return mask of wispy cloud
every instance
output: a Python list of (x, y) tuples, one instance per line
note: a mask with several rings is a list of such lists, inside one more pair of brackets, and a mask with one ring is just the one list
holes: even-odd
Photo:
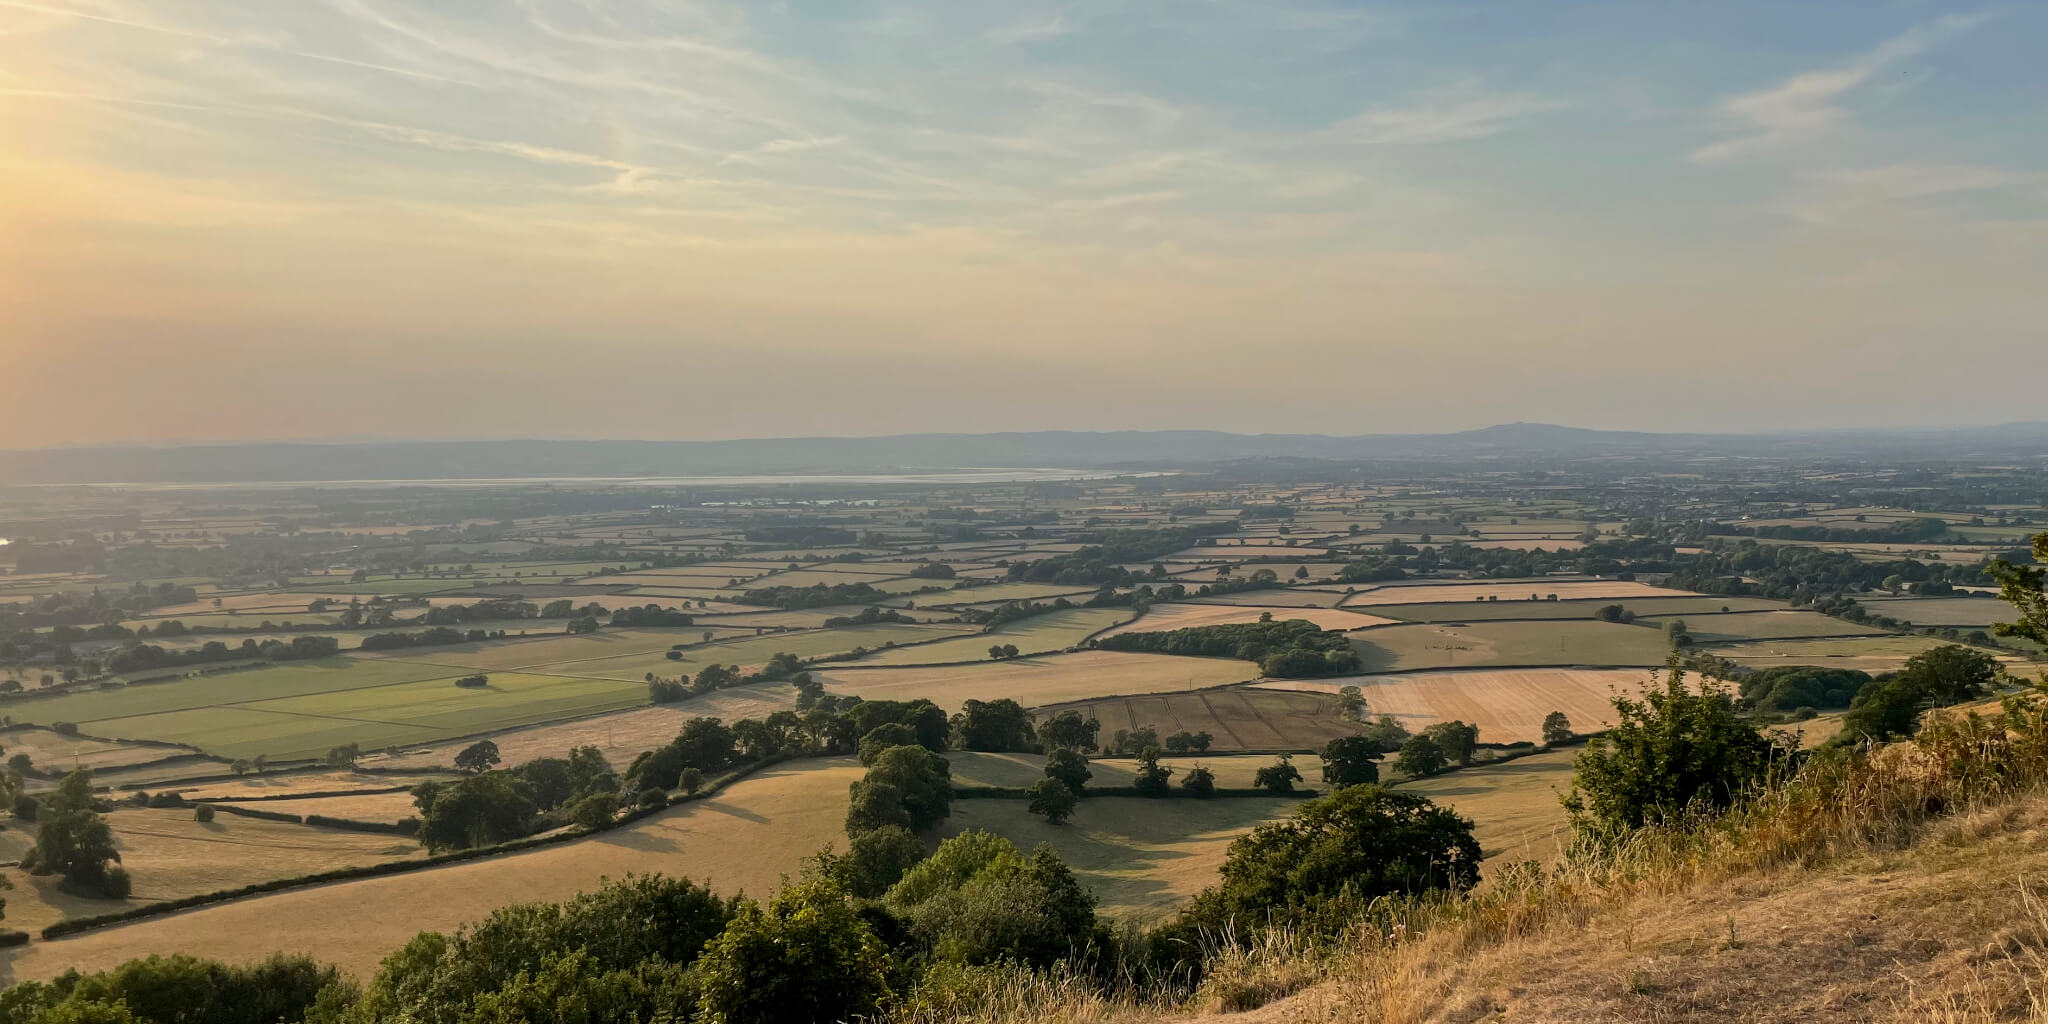
[(1980, 26), (1989, 15), (1949, 15), (1893, 38), (1844, 65), (1797, 74), (1768, 89), (1729, 97), (1718, 104), (1718, 115), (1739, 128), (1739, 135), (1694, 150), (1690, 159), (1700, 163), (1725, 162), (1782, 151), (1823, 137), (1848, 119), (1849, 113), (1839, 102), (1851, 92), (1869, 83), (1881, 71)]
[(1341, 140), (1374, 145), (1418, 145), (1481, 138), (1501, 133), (1525, 118), (1564, 110), (1569, 104), (1559, 99), (1526, 93), (1512, 92), (1489, 93), (1468, 87), (1426, 95), (1404, 105), (1374, 106), (1332, 125), (1328, 134)]

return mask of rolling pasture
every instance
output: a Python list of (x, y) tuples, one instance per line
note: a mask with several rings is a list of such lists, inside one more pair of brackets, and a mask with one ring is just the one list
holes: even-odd
[(1640, 617), (1667, 616), (1705, 616), (1722, 613), (1787, 610), (1787, 604), (1763, 598), (1703, 596), (1636, 598), (1619, 600), (1604, 598), (1530, 601), (1525, 598), (1517, 600), (1387, 604), (1370, 606), (1373, 614), (1393, 619), (1423, 622), (1470, 622), (1524, 619), (1564, 620), (1593, 618), (1599, 608), (1617, 603)]
[[(82, 899), (59, 890), (57, 876), (32, 876), (14, 866), (3, 870), (13, 889), (7, 893), (6, 922), (9, 928), (38, 929), (67, 917), (106, 913), (148, 903), (344, 867), (424, 857), (418, 842), (394, 835), (337, 830), (218, 814), (213, 822), (197, 822), (191, 809), (119, 808), (107, 815), (123, 865), (131, 874), (133, 890), (128, 900)], [(8, 859), (16, 861), (32, 840), (25, 831), (11, 829), (0, 833), (0, 849)], [(0, 955), (0, 972), (8, 961)]]
[[(144, 955), (182, 953), (237, 962), (261, 959), (273, 951), (304, 952), (367, 980), (381, 958), (424, 929), (448, 931), (511, 902), (563, 899), (630, 873), (661, 873), (692, 878), (719, 891), (764, 897), (800, 871), (802, 859), (829, 844), (846, 847), (841, 827), (848, 802), (847, 786), (863, 772), (850, 758), (794, 763), (760, 772), (707, 799), (695, 801), (598, 835), (489, 858), (293, 890), (205, 907), (0, 951), (0, 971), (11, 969), (15, 979), (47, 978), (66, 969), (97, 970)], [(336, 926), (292, 931), (283, 941), (275, 924), (281, 920), (332, 922)], [(321, 842), (362, 835), (278, 824)], [(365, 837), (388, 845), (403, 844), (416, 854), (418, 844), (388, 836)], [(364, 907), (405, 908), (403, 913), (364, 913)], [(260, 877), (304, 872), (271, 870)]]
[(1041, 843), (1048, 844), (1098, 898), (1098, 913), (1124, 921), (1155, 922), (1215, 880), (1230, 843), (1251, 828), (1286, 815), (1301, 802), (1296, 797), (1162, 800), (1133, 797), (1083, 798), (1068, 823), (1054, 826), (1028, 811), (1024, 800), (959, 800), (939, 835), (951, 836), (967, 829), (982, 829), (1004, 836), (1026, 853)]
[(1567, 749), (1535, 754), (1498, 764), (1484, 765), (1399, 784), (1397, 789), (1421, 795), (1472, 820), (1483, 855), (1490, 861), (1535, 861), (1548, 864), (1559, 852), (1570, 830), (1560, 799), (1570, 788), (1577, 749)]

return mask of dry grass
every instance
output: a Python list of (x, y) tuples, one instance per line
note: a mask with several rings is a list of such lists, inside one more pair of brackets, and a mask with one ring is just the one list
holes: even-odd
[(66, 736), (48, 729), (31, 726), (20, 726), (0, 731), (0, 745), (6, 757), (26, 753), (36, 766), (56, 770), (83, 768), (98, 770), (162, 760), (186, 752), (162, 747), (127, 744), (88, 738)]
[[(131, 873), (133, 892), (129, 900), (81, 899), (58, 890), (56, 876), (31, 876), (11, 866), (4, 871), (14, 888), (6, 894), (6, 927), (35, 930), (67, 917), (108, 913), (151, 902), (234, 888), (259, 882), (344, 867), (425, 856), (417, 842), (397, 836), (333, 830), (219, 814), (212, 823), (197, 822), (191, 809), (121, 809), (108, 815), (123, 865)], [(0, 831), (0, 847), (9, 859), (17, 859), (34, 839), (25, 830)]]
[[(1468, 896), (1376, 904), (1336, 941), (1318, 944), (1283, 937), (1224, 960), (1194, 997), (1144, 1005), (1127, 994), (1099, 999), (1014, 983), (1001, 992), (1011, 1003), (982, 1002), (978, 1021), (1222, 1019), (1265, 1024), (1347, 1020), (1380, 1024), (1474, 1024), (1479, 1021), (1684, 1022), (2048, 1021), (2048, 919), (2035, 882), (2048, 867), (2048, 706), (2039, 701), (2002, 720), (1944, 714), (1925, 726), (1915, 741), (1845, 760), (1816, 761), (1735, 810), (1638, 832), (1610, 850), (1585, 852), (1551, 869), (1496, 867), (1487, 884)], [(1291, 991), (1297, 994), (1225, 1019), (1211, 1012), (1251, 1006)]]
[[(765, 894), (799, 871), (801, 859), (831, 842), (845, 848), (842, 826), (850, 784), (863, 773), (849, 758), (793, 763), (740, 781), (719, 794), (599, 835), (515, 853), (410, 872), (312, 887), (221, 904), (0, 951), (0, 980), (45, 979), (69, 967), (93, 971), (150, 954), (187, 953), (236, 963), (260, 959), (274, 951), (303, 952), (366, 978), (382, 957), (423, 929), (448, 931), (510, 902), (563, 899), (629, 873), (660, 873), (693, 878), (723, 893)], [(281, 825), (332, 843), (356, 834)], [(144, 891), (143, 858), (133, 864), (138, 894)], [(243, 849), (240, 861), (268, 859), (262, 853)], [(392, 837), (369, 836), (372, 841), (392, 843)]]
[(1098, 720), (1103, 738), (1119, 730), (1156, 729), (1162, 738), (1176, 732), (1210, 732), (1214, 751), (1223, 752), (1254, 750), (1318, 750), (1335, 737), (1354, 734), (1359, 726), (1341, 717), (1333, 695), (1270, 690), (1248, 686), (1189, 693), (1101, 699), (1041, 708), (1041, 718), (1071, 709)]
[(1252, 679), (1258, 675), (1257, 667), (1247, 662), (1127, 652), (1083, 651), (1073, 653), (957, 666), (813, 669), (813, 675), (832, 692), (858, 695), (868, 699), (928, 699), (952, 711), (966, 700), (1012, 699), (1031, 706), (1126, 694), (1143, 694), (1196, 689)]
[(949, 836), (973, 827), (1004, 835), (1026, 851), (1048, 842), (1084, 885), (1097, 895), (1101, 914), (1126, 921), (1152, 921), (1164, 916), (1195, 893), (1214, 883), (1230, 842), (1257, 825), (1289, 814), (1300, 800), (1292, 798), (1232, 798), (1208, 800), (1095, 797), (1082, 800), (1070, 822), (1055, 826), (1028, 811), (1025, 800), (979, 799), (958, 801), (940, 834)]
[(1412, 733), (1438, 721), (1460, 720), (1480, 726), (1480, 739), (1489, 742), (1541, 741), (1541, 722), (1552, 711), (1563, 711), (1578, 731), (1591, 732), (1614, 724), (1611, 697), (1617, 692), (1637, 694), (1653, 682), (1653, 674), (1644, 669), (1492, 669), (1430, 672), (1317, 680), (1270, 680), (1255, 684), (1260, 688), (1335, 694), (1342, 686), (1359, 685), (1372, 716), (1393, 715)]

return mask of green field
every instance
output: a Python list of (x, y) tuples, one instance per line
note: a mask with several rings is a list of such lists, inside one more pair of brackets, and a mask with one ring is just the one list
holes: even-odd
[[(777, 653), (787, 653), (806, 658), (849, 652), (859, 648), (877, 649), (958, 635), (973, 628), (954, 623), (907, 624), (879, 624), (792, 632), (690, 647), (679, 662), (667, 659), (665, 650), (615, 657), (559, 662), (535, 667), (540, 671), (618, 679), (641, 679), (649, 672), (662, 676), (696, 672), (708, 664), (738, 665), (747, 670), (764, 664)], [(932, 644), (912, 650), (926, 650), (941, 644)]]
[[(367, 750), (494, 730), (645, 704), (645, 686), (632, 681), (493, 673), (486, 688), (455, 687), (456, 671), (441, 666), (413, 665), (408, 669), (439, 672), (439, 676), (408, 682), (371, 682), (376, 671), (351, 672), (346, 686), (308, 691), (289, 696), (253, 697), (249, 691), (230, 694), (184, 682), (130, 688), (151, 700), (122, 702), (116, 694), (90, 694), (114, 699), (93, 708), (66, 704), (58, 710), (92, 711), (73, 720), (89, 735), (190, 744), (220, 756), (289, 759), (319, 756), (334, 746), (355, 742)], [(211, 694), (222, 699), (198, 703)], [(58, 704), (73, 697), (38, 703)]]
[(937, 664), (988, 659), (988, 647), (998, 644), (1014, 644), (1024, 654), (1064, 650), (1103, 630), (1132, 618), (1134, 613), (1126, 608), (1074, 608), (1021, 619), (994, 631), (926, 645), (882, 652), (859, 661), (860, 665), (898, 665)]
[(1449, 668), (1536, 666), (1654, 666), (1663, 664), (1671, 653), (1660, 629), (1587, 620), (1478, 622), (1468, 625), (1417, 624), (1377, 627), (1349, 634), (1367, 673)]
[(1648, 623), (1661, 629), (1666, 621), (1684, 621), (1688, 631), (1696, 640), (1706, 642), (1801, 637), (1889, 635), (1887, 631), (1875, 626), (1863, 626), (1816, 612), (1787, 610), (1700, 616), (1683, 615), (1637, 619), (1638, 623)]
[(1872, 613), (1900, 619), (1922, 626), (1949, 626), (1986, 628), (1995, 623), (2014, 621), (2015, 614), (2012, 606), (1994, 598), (1917, 598), (1878, 598), (1859, 596), (1857, 602)]

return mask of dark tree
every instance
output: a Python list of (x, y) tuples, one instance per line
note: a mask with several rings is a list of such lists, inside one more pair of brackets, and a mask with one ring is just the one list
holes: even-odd
[(1031, 813), (1044, 815), (1051, 824), (1061, 824), (1069, 818), (1078, 804), (1078, 798), (1075, 792), (1056, 777), (1047, 777), (1040, 780), (1030, 788), (1028, 809)]
[(1338, 787), (1379, 782), (1380, 751), (1377, 744), (1364, 735), (1333, 738), (1321, 752), (1324, 781)]

